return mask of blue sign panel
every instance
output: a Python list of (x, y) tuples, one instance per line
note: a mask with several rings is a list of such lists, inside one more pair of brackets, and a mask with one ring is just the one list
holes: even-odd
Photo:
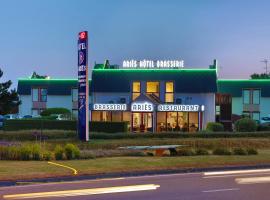
[(89, 139), (89, 92), (88, 71), (88, 35), (87, 31), (84, 31), (79, 33), (78, 42), (78, 126), (79, 138), (82, 140), (88, 141)]

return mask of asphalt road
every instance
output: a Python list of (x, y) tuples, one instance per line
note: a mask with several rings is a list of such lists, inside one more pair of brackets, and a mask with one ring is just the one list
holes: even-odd
[(230, 171), (201, 173), (179, 174), (160, 175), (107, 179), (89, 180), (69, 182), (40, 184), (20, 186), (4, 187), (0, 188), (0, 199), (59, 199), (98, 200), (165, 200), (252, 200), (270, 200), (270, 169), (262, 169), (260, 170)]

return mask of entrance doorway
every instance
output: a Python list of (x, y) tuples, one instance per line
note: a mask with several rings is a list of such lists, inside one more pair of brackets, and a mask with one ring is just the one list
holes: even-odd
[(153, 132), (153, 113), (132, 113), (132, 128), (133, 132)]

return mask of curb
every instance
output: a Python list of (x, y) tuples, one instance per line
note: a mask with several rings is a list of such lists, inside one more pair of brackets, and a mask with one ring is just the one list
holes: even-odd
[(0, 181), (0, 187), (12, 186), (16, 186), (18, 182), (22, 184), (26, 184), (30, 182), (33, 183), (46, 183), (55, 182), (74, 181), (87, 180), (92, 179), (92, 180), (96, 179), (107, 178), (130, 177), (138, 176), (155, 175), (169, 174), (180, 173), (195, 173), (204, 172), (234, 170), (244, 170), (257, 169), (261, 169), (270, 168), (270, 164), (264, 164), (260, 165), (236, 166), (217, 167), (201, 168), (192, 168), (182, 169), (156, 170), (152, 171), (132, 172), (113, 173), (99, 174), (88, 175), (70, 176), (57, 177), (45, 178), (38, 178), (30, 180), (26, 180), (6, 181)]

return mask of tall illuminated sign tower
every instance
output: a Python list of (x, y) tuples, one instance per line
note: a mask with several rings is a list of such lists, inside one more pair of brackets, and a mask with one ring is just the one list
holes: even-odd
[(78, 34), (78, 128), (79, 136), (80, 140), (88, 141), (89, 139), (89, 91), (88, 70), (88, 33), (87, 31), (83, 31)]

